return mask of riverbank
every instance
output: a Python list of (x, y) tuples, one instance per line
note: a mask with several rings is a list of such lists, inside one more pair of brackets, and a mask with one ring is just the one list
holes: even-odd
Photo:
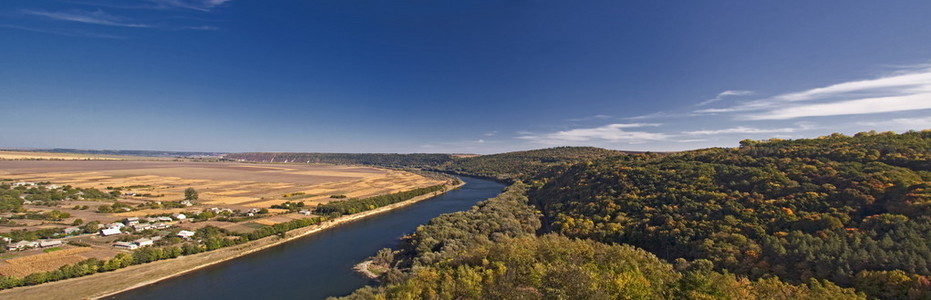
[[(108, 296), (157, 282), (278, 245), (293, 240), (342, 224), (385, 212), (431, 198), (442, 193), (432, 193), (371, 210), (326, 221), (320, 224), (297, 229), (287, 232), (284, 237), (273, 236), (234, 246), (203, 253), (128, 267), (114, 271), (26, 287), (21, 287), (0, 291), (0, 299), (94, 299)], [(446, 192), (462, 187), (463, 183), (458, 185), (449, 187)]]

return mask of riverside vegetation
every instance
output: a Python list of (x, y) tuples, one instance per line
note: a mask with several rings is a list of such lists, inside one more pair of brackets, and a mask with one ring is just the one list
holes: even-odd
[[(623, 298), (710, 299), (931, 299), (931, 271), (931, 130), (901, 134), (866, 132), (851, 137), (837, 134), (816, 139), (791, 140), (743, 141), (739, 148), (718, 148), (672, 153), (619, 153), (596, 157), (582, 155), (549, 163), (546, 168), (528, 167), (518, 176), (511, 170), (486, 175), (515, 181), (506, 192), (467, 211), (438, 217), (403, 241), (398, 252), (380, 251), (377, 262), (391, 268), (380, 277), (380, 285), (362, 288), (344, 299), (619, 299)], [(458, 169), (466, 174), (486, 168), (474, 163), (471, 168)], [(558, 148), (564, 157), (575, 148)], [(505, 157), (492, 155), (483, 159), (491, 162)]]

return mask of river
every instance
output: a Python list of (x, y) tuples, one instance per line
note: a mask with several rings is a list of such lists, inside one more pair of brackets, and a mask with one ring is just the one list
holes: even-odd
[(112, 296), (105, 299), (323, 299), (327, 297), (347, 295), (356, 289), (373, 282), (352, 270), (352, 266), (377, 252), (381, 248), (397, 246), (400, 237), (413, 231), (420, 225), (441, 214), (466, 210), (479, 201), (496, 196), (503, 190), (504, 185), (490, 180), (467, 177), (461, 177), (466, 185), (437, 197), (345, 224), (255, 253)]

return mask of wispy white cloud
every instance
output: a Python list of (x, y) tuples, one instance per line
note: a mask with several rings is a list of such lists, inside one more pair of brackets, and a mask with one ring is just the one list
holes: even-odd
[(727, 90), (718, 94), (715, 98), (709, 99), (697, 104), (697, 106), (702, 106), (723, 100), (724, 98), (732, 96), (741, 96), (752, 95), (754, 91), (742, 90)]
[(488, 132), (482, 135), (490, 137), (492, 136), (496, 136), (498, 133), (498, 131), (497, 130), (489, 132)]
[(36, 28), (12, 25), (4, 24), (0, 24), (0, 28), (5, 28), (26, 31), (50, 34), (73, 37), (95, 38), (106, 39), (125, 39), (125, 37), (121, 36), (89, 32), (78, 30), (45, 29)]
[(627, 131), (626, 128), (636, 128), (654, 126), (659, 126), (659, 124), (643, 123), (633, 123), (629, 124), (611, 124), (599, 127), (591, 128), (580, 128), (537, 135), (524, 135), (517, 138), (527, 140), (534, 143), (552, 145), (566, 145), (584, 143), (623, 143), (634, 144), (652, 141), (661, 141), (670, 138), (669, 134), (640, 131)]
[(763, 129), (749, 127), (739, 126), (738, 127), (728, 128), (726, 129), (712, 130), (686, 131), (682, 134), (691, 135), (706, 135), (729, 134), (750, 134), (773, 133), (790, 133), (795, 132), (799, 130), (799, 128), (785, 128)]
[(874, 79), (851, 81), (803, 91), (783, 94), (728, 107), (697, 110), (696, 113), (736, 113), (735, 118), (745, 120), (781, 120), (808, 117), (819, 117), (845, 115), (870, 114), (931, 109), (931, 67), (917, 70), (900, 71), (891, 75)]
[(67, 12), (53, 12), (38, 10), (23, 10), (22, 13), (35, 16), (43, 17), (48, 19), (98, 25), (123, 27), (142, 28), (148, 28), (153, 27), (153, 25), (129, 22), (100, 10), (94, 11), (82, 11), (78, 10)]
[(179, 29), (184, 30), (191, 30), (208, 31), (212, 31), (219, 30), (219, 28), (215, 26), (203, 25), (201, 26), (184, 26), (179, 28)]
[(913, 129), (931, 129), (931, 117), (926, 117), (922, 118), (920, 117), (918, 118), (899, 118), (886, 121), (870, 122), (859, 122), (858, 125), (868, 126), (875, 127), (888, 128), (892, 127), (897, 128), (901, 127)]
[(911, 95), (869, 98), (829, 103), (793, 106), (740, 116), (741, 119), (752, 120), (781, 120), (805, 117), (818, 117), (844, 115), (869, 114), (892, 112), (920, 110), (931, 109), (931, 93), (920, 93)]
[(159, 7), (176, 8), (188, 9), (202, 11), (209, 11), (217, 7), (225, 4), (233, 0), (148, 0), (153, 3)]
[(577, 122), (585, 121), (598, 120), (603, 120), (612, 118), (612, 116), (608, 115), (601, 114), (597, 114), (592, 116), (577, 118), (568, 119), (568, 121)]

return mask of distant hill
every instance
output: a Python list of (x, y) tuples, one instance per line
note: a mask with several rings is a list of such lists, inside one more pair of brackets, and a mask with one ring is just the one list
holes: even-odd
[(567, 166), (575, 163), (624, 154), (628, 152), (591, 147), (559, 147), (545, 149), (485, 155), (449, 154), (402, 154), (380, 153), (305, 153), (271, 152), (231, 153), (222, 156), (223, 159), (253, 162), (310, 163), (355, 164), (402, 168), (416, 168), (509, 180), (513, 179), (528, 178), (554, 166)]
[(376, 166), (393, 167), (432, 168), (446, 163), (452, 160), (453, 156), (449, 154), (397, 154), (375, 153), (302, 153), (280, 152), (251, 152), (247, 153), (228, 153), (221, 158), (230, 160), (254, 162), (310, 163), (349, 164), (372, 165)]
[(591, 147), (558, 147), (537, 150), (510, 152), (506, 153), (456, 158), (437, 168), (445, 171), (462, 174), (489, 177), (508, 180), (526, 179), (541, 173), (550, 168), (558, 166), (568, 166), (576, 163), (632, 153), (628, 152)]

